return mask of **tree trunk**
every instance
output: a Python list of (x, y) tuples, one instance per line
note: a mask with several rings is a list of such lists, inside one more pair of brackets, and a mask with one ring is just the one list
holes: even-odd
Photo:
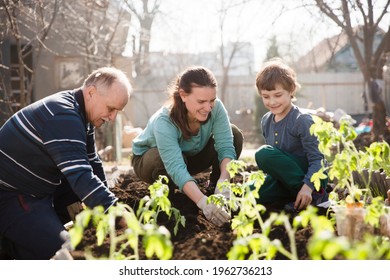
[(373, 141), (381, 141), (385, 140), (386, 141), (390, 140), (390, 133), (386, 124), (386, 109), (384, 101), (382, 97), (382, 90), (383, 90), (375, 79), (372, 79), (370, 83), (369, 91), (371, 99), (373, 103), (373, 116), (372, 114), (373, 122), (373, 127), (371, 132), (371, 136)]
[(371, 136), (373, 141), (383, 141), (383, 140), (390, 143), (390, 133), (388, 128), (386, 125), (386, 109), (383, 100), (373, 104), (373, 126)]

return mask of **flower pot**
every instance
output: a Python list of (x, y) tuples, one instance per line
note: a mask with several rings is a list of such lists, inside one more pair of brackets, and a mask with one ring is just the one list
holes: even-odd
[(371, 225), (366, 224), (364, 220), (366, 213), (366, 209), (359, 207), (334, 206), (333, 206), (332, 208), (335, 213), (336, 217), (336, 222), (337, 234), (340, 236), (345, 236), (353, 240), (361, 239), (365, 233), (373, 233), (373, 229)]

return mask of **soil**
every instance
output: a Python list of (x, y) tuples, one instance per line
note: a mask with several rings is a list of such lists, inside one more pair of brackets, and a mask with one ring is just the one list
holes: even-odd
[[(177, 208), (186, 219), (185, 227), (180, 226), (177, 236), (173, 234), (173, 222), (169, 223), (163, 222), (171, 233), (173, 246), (173, 260), (227, 260), (227, 254), (232, 246), (236, 237), (229, 224), (220, 227), (216, 227), (206, 219), (194, 203), (183, 193), (177, 191), (174, 193), (170, 193), (169, 197), (173, 207)], [(127, 173), (121, 174), (119, 182), (112, 189), (120, 201), (129, 205), (136, 210), (140, 199), (149, 194), (148, 188), (148, 184), (140, 181), (134, 173)], [(74, 259), (84, 259), (84, 251), (86, 248), (90, 249), (95, 257), (107, 256), (109, 251), (109, 246), (108, 242), (99, 247), (96, 244), (95, 232), (94, 229), (90, 229), (85, 232), (83, 241), (72, 255)], [(313, 232), (309, 225), (309, 227), (298, 229), (295, 235), (298, 257), (302, 260), (309, 259), (307, 251), (307, 244)], [(279, 239), (285, 248), (289, 248), (289, 240), (286, 229), (281, 226), (274, 226), (269, 235), (272, 240)], [(202, 192), (207, 195), (213, 194), (213, 190), (206, 188), (209, 177), (209, 172), (203, 172), (195, 177)], [(370, 142), (369, 134), (361, 135), (356, 139), (355, 143), (358, 148), (368, 146)], [(283, 205), (267, 205), (267, 211), (264, 215), (266, 220), (267, 215), (273, 212), (282, 212)], [(327, 215), (327, 209), (319, 208), (318, 214), (323, 215)], [(280, 260), (287, 258), (283, 255), (277, 254), (275, 259)], [(258, 168), (252, 165), (248, 167), (248, 171), (254, 171)], [(140, 259), (147, 259), (143, 253), (141, 248)], [(295, 215), (291, 212), (291, 222)], [(241, 178), (235, 178), (236, 182)]]
[[(173, 234), (173, 222), (162, 222), (170, 231), (172, 235), (172, 241), (174, 250), (172, 260), (226, 260), (228, 251), (229, 251), (236, 237), (229, 224), (219, 227), (215, 226), (206, 219), (194, 203), (182, 193), (177, 191), (169, 196), (173, 207), (177, 208), (186, 219), (185, 227), (180, 226), (177, 236)], [(140, 199), (149, 193), (147, 184), (140, 181), (133, 173), (121, 174), (119, 183), (112, 190), (121, 202), (125, 203), (136, 209)], [(93, 229), (88, 229), (85, 234), (82, 243), (72, 255), (74, 259), (84, 259), (83, 251), (88, 247), (96, 257), (107, 255), (109, 247), (108, 243), (98, 247), (96, 243), (95, 233)], [(308, 259), (306, 245), (312, 233), (311, 227), (299, 229), (296, 233), (296, 241), (299, 259)], [(276, 226), (271, 230), (270, 239), (279, 239), (283, 244), (285, 248), (289, 248), (289, 241), (286, 230), (281, 226)], [(206, 188), (209, 172), (197, 174), (196, 178), (201, 189), (206, 195), (212, 194), (213, 190)], [(264, 219), (270, 212), (281, 211), (280, 205), (268, 205)], [(277, 255), (275, 259), (285, 259), (284, 255)], [(255, 166), (249, 166), (248, 171), (256, 170)], [(141, 260), (146, 258), (141, 249)], [(327, 210), (322, 210), (324, 215)]]
[[(173, 253), (172, 260), (227, 260), (227, 254), (232, 246), (236, 236), (228, 223), (221, 227), (216, 227), (206, 219), (194, 203), (181, 192), (171, 192), (169, 197), (173, 207), (177, 208), (186, 220), (185, 227), (180, 226), (177, 235), (173, 235), (173, 222), (165, 220), (161, 222), (171, 233), (171, 239), (173, 246)], [(139, 180), (131, 171), (121, 173), (118, 183), (111, 189), (119, 199), (120, 202), (127, 204), (136, 210), (139, 202), (144, 196), (149, 194), (148, 187), (149, 185)], [(86, 230), (82, 241), (76, 250), (71, 252), (73, 259), (85, 259), (84, 251), (87, 249), (92, 252), (94, 257), (103, 257), (108, 255), (109, 249), (109, 245), (108, 241), (101, 246), (96, 245), (95, 229), (91, 228)], [(309, 259), (306, 247), (309, 240), (313, 232), (310, 227), (297, 229), (295, 236), (298, 256), (301, 260)], [(285, 248), (289, 248), (289, 240), (286, 230), (281, 226), (274, 226), (269, 235), (271, 239), (279, 239)], [(213, 190), (206, 188), (209, 177), (209, 172), (203, 172), (195, 177), (202, 192), (207, 195), (213, 194)], [(264, 218), (272, 212), (280, 212), (283, 205), (267, 205), (267, 211)], [(366, 135), (360, 138), (357, 146), (367, 146), (370, 138)], [(140, 259), (147, 259), (141, 247), (140, 249)], [(278, 260), (286, 259), (284, 255), (278, 254), (274, 258)], [(258, 168), (254, 166), (249, 166), (247, 171), (254, 171)], [(326, 210), (322, 209), (319, 214), (326, 215)], [(238, 182), (241, 178), (238, 177), (234, 179)], [(290, 214), (292, 220), (295, 214)], [(261, 231), (255, 228), (256, 233)], [(1, 256), (0, 259), (8, 259)]]

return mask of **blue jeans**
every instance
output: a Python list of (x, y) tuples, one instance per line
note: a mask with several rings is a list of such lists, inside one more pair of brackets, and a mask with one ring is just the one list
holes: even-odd
[(0, 190), (0, 233), (4, 238), (3, 243), (3, 247), (12, 258), (19, 259), (39, 259), (37, 260), (50, 259), (60, 249), (62, 245), (68, 238), (68, 234), (64, 227), (53, 206), (53, 199), (50, 195), (42, 198), (37, 198), (14, 191), (8, 191)]

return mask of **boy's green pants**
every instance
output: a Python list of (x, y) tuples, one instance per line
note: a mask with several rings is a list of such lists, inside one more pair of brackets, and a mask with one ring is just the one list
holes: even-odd
[[(265, 180), (259, 191), (259, 199), (256, 201), (261, 204), (276, 203), (285, 203), (295, 201), (296, 197), (302, 186), (304, 177), (308, 169), (308, 163), (304, 158), (300, 158), (269, 145), (263, 145), (255, 152), (255, 158), (257, 165), (266, 175)], [(321, 181), (321, 185), (324, 189), (327, 184), (327, 179)]]

